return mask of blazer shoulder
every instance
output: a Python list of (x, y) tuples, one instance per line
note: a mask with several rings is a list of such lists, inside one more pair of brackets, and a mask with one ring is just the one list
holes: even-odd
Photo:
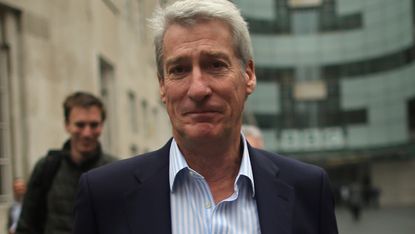
[(151, 174), (155, 173), (160, 169), (164, 167), (168, 166), (169, 159), (169, 155), (170, 141), (161, 148), (155, 151), (149, 152), (144, 154), (121, 160), (110, 163), (98, 168), (93, 169), (85, 173), (90, 181), (94, 181), (99, 180), (99, 181), (116, 180), (123, 180), (126, 176), (130, 176), (132, 174)]
[(276, 168), (280, 177), (285, 178), (291, 180), (302, 179), (300, 180), (315, 179), (327, 176), (325, 170), (318, 166), (304, 162), (298, 160), (284, 155), (273, 153), (262, 150), (255, 149), (251, 149), (252, 155), (251, 157), (254, 157), (254, 161), (259, 161), (259, 164), (268, 167), (272, 166)]

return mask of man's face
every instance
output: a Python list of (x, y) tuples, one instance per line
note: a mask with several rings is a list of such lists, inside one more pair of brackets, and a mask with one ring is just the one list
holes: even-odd
[(97, 106), (92, 106), (87, 108), (74, 106), (70, 112), (69, 119), (65, 125), (66, 131), (70, 134), (71, 146), (71, 152), (82, 156), (87, 155), (93, 153), (97, 150), (98, 143), (98, 139), (101, 134), (103, 126), (103, 122), (101, 118), (101, 111)]
[(253, 147), (261, 149), (265, 146), (264, 145), (262, 137), (250, 135), (245, 135), (246, 139), (250, 144)]
[(18, 179), (14, 181), (13, 186), (14, 195), (16, 200), (21, 200), (22, 196), (23, 197), (26, 192), (26, 185), (25, 181), (21, 179)]
[(164, 55), (163, 60), (164, 72), (163, 77), (160, 81), (160, 91), (162, 100), (165, 104), (173, 127), (173, 134), (175, 138), (193, 140), (223, 139), (227, 137), (239, 135), (243, 108), (246, 98), (255, 88), (256, 80), (253, 61), (249, 61), (246, 68), (242, 67), (240, 60), (236, 56), (230, 31), (228, 25), (216, 20), (201, 21), (192, 26), (183, 26), (176, 24), (171, 25), (167, 30), (164, 37)]

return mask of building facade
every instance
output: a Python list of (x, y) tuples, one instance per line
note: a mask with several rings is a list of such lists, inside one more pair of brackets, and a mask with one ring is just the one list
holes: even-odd
[(233, 0), (240, 7), (249, 24), (252, 36), (258, 83), (256, 92), (249, 98), (246, 113), (246, 121), (259, 125), (263, 132), (267, 149), (324, 166), (329, 173), (335, 188), (357, 182), (368, 188), (375, 188), (381, 191), (380, 201), (382, 205), (415, 205), (415, 184), (411, 181), (415, 174), (415, 46), (414, 36), (415, 16), (415, 1), (411, 0), (388, 1), (384, 0)]
[(103, 99), (106, 105), (108, 115), (101, 140), (104, 149), (120, 158), (124, 158), (160, 147), (171, 136), (170, 125), (159, 95), (151, 33), (148, 28), (147, 20), (158, 1), (151, 0), (36, 0), (32, 1), (18, 0), (0, 0), (0, 226), (3, 231), (6, 209), (12, 199), (11, 182), (14, 177), (28, 178), (35, 162), (51, 148), (60, 148), (67, 137), (64, 128), (62, 102), (69, 93), (80, 90), (92, 92)]

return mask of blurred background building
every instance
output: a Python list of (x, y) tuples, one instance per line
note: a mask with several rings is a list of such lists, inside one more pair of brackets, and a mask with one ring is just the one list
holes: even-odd
[(101, 141), (105, 150), (121, 158), (148, 151), (163, 145), (170, 135), (170, 124), (160, 101), (153, 53), (152, 38), (145, 19), (150, 16), (157, 1), (149, 0), (0, 0), (0, 233), (3, 233), (6, 209), (12, 198), (11, 182), (14, 177), (28, 178), (35, 162), (51, 148), (60, 148), (67, 136), (64, 129), (64, 124), (62, 102), (69, 93), (79, 90), (89, 91), (101, 97), (106, 104), (108, 115)]
[(415, 205), (415, 199), (415, 151), (415, 44), (414, 40), (415, 4), (413, 0), (242, 0), (233, 0), (240, 7), (249, 24), (253, 42), (258, 82), (257, 90), (248, 100), (245, 122), (256, 124), (263, 130), (266, 149), (320, 165), (326, 168), (336, 189), (358, 182), (368, 194), (380, 194), (380, 205)]

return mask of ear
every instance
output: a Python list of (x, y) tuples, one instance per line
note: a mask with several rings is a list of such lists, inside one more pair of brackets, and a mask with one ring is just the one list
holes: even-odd
[(158, 76), (159, 84), (159, 91), (161, 99), (161, 100), (165, 105), (166, 101), (165, 86), (163, 76), (162, 78), (159, 74)]
[(256, 81), (255, 66), (253, 60), (251, 60), (253, 59), (249, 60), (246, 66), (245, 71), (246, 93), (249, 95), (253, 93), (256, 87)]

